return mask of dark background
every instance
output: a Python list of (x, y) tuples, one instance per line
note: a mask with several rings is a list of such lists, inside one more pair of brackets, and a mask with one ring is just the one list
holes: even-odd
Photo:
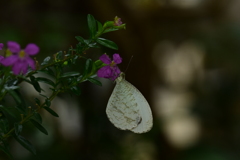
[[(240, 0), (234, 0), (107, 0), (40, 0), (23, 0), (19, 1), (9, 0), (0, 2), (0, 42), (5, 43), (9, 40), (17, 41), (23, 48), (30, 42), (37, 44), (41, 50), (37, 57), (39, 63), (47, 56), (51, 56), (59, 50), (66, 50), (77, 43), (74, 37), (78, 35), (88, 38), (87, 21), (87, 14), (91, 14), (101, 22), (112, 20), (116, 16), (121, 17), (123, 22), (127, 24), (128, 29), (106, 34), (105, 37), (117, 43), (119, 47), (118, 51), (108, 50), (104, 48), (100, 50), (92, 50), (88, 53), (96, 59), (105, 51), (109, 54), (120, 53), (123, 58), (123, 62), (120, 66), (121, 70), (125, 71), (132, 56), (134, 56), (126, 73), (126, 79), (136, 86), (143, 94), (150, 103), (154, 119), (154, 125), (151, 131), (140, 135), (116, 129), (108, 120), (105, 113), (106, 104), (114, 84), (108, 80), (100, 79), (103, 83), (103, 87), (97, 87), (87, 82), (81, 85), (82, 93), (79, 97), (72, 97), (66, 94), (59, 96), (53, 106), (60, 116), (59, 118), (53, 118), (43, 111), (44, 125), (50, 134), (46, 136), (35, 130), (31, 130), (31, 126), (26, 126), (26, 132), (24, 136), (30, 140), (37, 149), (39, 159), (80, 160), (166, 160), (238, 160), (240, 156), (240, 60), (240, 18), (239, 14)], [(38, 159), (26, 151), (13, 140), (11, 140), (11, 151), (17, 160), (31, 160)], [(21, 93), (28, 98), (33, 98), (30, 90), (26, 90)], [(8, 159), (4, 154), (0, 153), (0, 160)], [(77, 70), (82, 66), (80, 62), (73, 70)]]

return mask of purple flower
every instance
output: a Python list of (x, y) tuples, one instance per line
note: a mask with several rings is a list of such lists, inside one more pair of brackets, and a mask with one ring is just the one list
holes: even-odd
[(4, 57), (0, 55), (0, 64), (4, 58)]
[(123, 24), (122, 23), (121, 18), (120, 18), (116, 16), (114, 19), (114, 24), (115, 26), (119, 26)]
[(112, 79), (110, 80), (115, 80), (121, 72), (117, 65), (118, 63), (119, 65), (122, 61), (122, 57), (121, 59), (120, 55), (115, 53), (113, 56), (113, 60), (112, 62), (108, 55), (104, 54), (99, 58), (103, 63), (107, 64), (107, 65), (99, 69), (97, 73), (98, 77), (107, 78)]
[(0, 49), (1, 51), (4, 46), (4, 44), (2, 43), (0, 43)]
[(35, 69), (35, 62), (30, 56), (36, 55), (39, 51), (39, 47), (35, 44), (32, 43), (28, 44), (24, 50), (21, 49), (19, 44), (15, 42), (11, 41), (10, 40), (7, 44), (8, 48), (6, 51), (6, 58), (1, 61), (1, 63), (5, 66), (12, 66), (12, 70), (15, 75), (21, 74), (26, 74), (27, 72), (28, 66), (30, 66), (34, 71)]

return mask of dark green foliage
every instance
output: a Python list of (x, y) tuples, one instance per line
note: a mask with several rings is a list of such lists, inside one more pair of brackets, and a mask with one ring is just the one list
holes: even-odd
[(29, 151), (33, 154), (36, 155), (36, 150), (32, 144), (26, 139), (20, 135), (16, 135), (16, 134), (12, 137), (16, 138), (14, 139), (17, 140), (19, 143), (20, 144)]
[(74, 86), (69, 89), (75, 94), (78, 95), (82, 94), (81, 93), (81, 91), (78, 86)]
[(41, 64), (43, 66), (49, 64), (49, 63), (51, 59), (51, 57), (49, 56), (45, 58)]
[(99, 81), (93, 78), (88, 78), (87, 80), (94, 84), (101, 86), (102, 86), (102, 83)]
[(91, 15), (89, 14), (87, 17), (88, 25), (90, 33), (90, 37), (93, 38), (94, 38), (94, 37), (96, 33), (96, 22), (95, 18)]
[(38, 82), (34, 76), (30, 76), (30, 80), (31, 80), (33, 86), (37, 92), (41, 93), (41, 88)]
[[(36, 70), (29, 69), (26, 75), (13, 75), (9, 67), (4, 67), (0, 64), (0, 102), (5, 102), (0, 104), (0, 150), (7, 154), (9, 158), (13, 159), (9, 151), (8, 142), (8, 137), (14, 137), (22, 146), (35, 155), (36, 155), (36, 151), (32, 144), (27, 139), (23, 137), (26, 126), (24, 124), (29, 122), (42, 133), (48, 135), (48, 132), (42, 124), (43, 120), (39, 110), (43, 109), (55, 117), (60, 117), (51, 107), (52, 100), (60, 93), (67, 92), (72, 93), (78, 96), (81, 95), (81, 89), (78, 85), (83, 82), (88, 81), (96, 85), (102, 86), (101, 82), (95, 79), (98, 70), (105, 65), (102, 61), (90, 58), (95, 56), (88, 55), (87, 50), (94, 48), (99, 48), (102, 46), (112, 49), (117, 50), (118, 46), (112, 41), (100, 37), (103, 33), (118, 30), (112, 26), (113, 22), (106, 24), (107, 23), (102, 24), (91, 15), (87, 15), (87, 21), (90, 34), (90, 39), (85, 39), (79, 35), (75, 37), (78, 41), (75, 48), (71, 46), (67, 51), (59, 51), (54, 54), (45, 58), (39, 67), (37, 60), (36, 63)], [(42, 99), (35, 97), (28, 97), (32, 100), (28, 100), (21, 92), (18, 85), (23, 82), (26, 82), (34, 88)], [(52, 93), (48, 94), (40, 87), (45, 87), (45, 83)], [(72, 70), (74, 65), (76, 66), (80, 66), (79, 70)], [(9, 96), (12, 101), (8, 105)], [(37, 74), (41, 72), (42, 74)]]
[(18, 137), (22, 131), (23, 127), (22, 124), (16, 123), (14, 123), (14, 125), (15, 133)]
[(33, 119), (31, 119), (30, 122), (38, 129), (40, 129), (38, 130), (47, 135), (48, 135), (48, 133), (46, 129), (39, 123)]
[(52, 115), (56, 117), (59, 117), (59, 115), (54, 111), (50, 108), (48, 107), (42, 107)]
[(96, 42), (106, 47), (116, 50), (118, 50), (118, 48), (117, 44), (112, 41), (102, 38), (99, 38), (95, 41), (98, 41)]

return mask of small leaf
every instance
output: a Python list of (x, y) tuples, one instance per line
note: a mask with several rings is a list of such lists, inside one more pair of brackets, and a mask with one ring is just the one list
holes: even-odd
[(46, 98), (47, 99), (49, 98), (47, 96), (40, 93), (39, 95)]
[(98, 43), (106, 47), (116, 50), (118, 50), (118, 47), (116, 43), (112, 41), (102, 38), (99, 38), (95, 41)]
[(30, 80), (31, 80), (33, 87), (34, 85), (35, 90), (39, 92), (40, 94), (41, 92), (41, 88), (39, 84), (34, 76), (30, 76)]
[(46, 129), (39, 123), (33, 119), (31, 119), (30, 122), (38, 129), (43, 133), (47, 135), (48, 135), (48, 133)]
[(42, 77), (38, 77), (37, 76), (36, 81), (41, 82), (48, 84), (52, 86), (56, 85), (55, 84), (52, 80)]
[(33, 99), (35, 100), (36, 104), (40, 106), (41, 103), (39, 99), (37, 98)]
[(53, 70), (49, 68), (45, 68), (44, 70), (39, 70), (39, 71), (47, 74), (53, 77), (54, 77), (55, 74), (54, 74)]
[(7, 119), (4, 115), (1, 115), (0, 120), (0, 128), (3, 133), (7, 133), (9, 129), (9, 123)]
[(42, 118), (40, 114), (36, 112), (34, 113), (34, 117), (41, 125), (42, 121)]
[(75, 37), (79, 42), (84, 43), (85, 43), (83, 38), (80, 36), (75, 36)]
[(51, 102), (48, 98), (46, 99), (45, 100), (46, 107), (50, 107), (51, 106)]
[(9, 86), (5, 85), (4, 88), (7, 90), (14, 90), (19, 88), (21, 87), (17, 86), (12, 85), (14, 86)]
[(79, 76), (81, 74), (78, 72), (68, 72), (64, 73), (61, 77), (61, 78), (68, 77)]
[(61, 51), (58, 52), (54, 55), (56, 55), (55, 60), (55, 61), (62, 60), (64, 56), (63, 52)]
[(17, 104), (21, 104), (21, 100), (18, 94), (13, 90), (8, 90), (9, 93), (14, 99)]
[(103, 27), (101, 23), (98, 21), (97, 20), (98, 32), (101, 32)]
[(19, 136), (15, 135), (14, 134), (14, 138), (26, 149), (35, 155), (36, 155), (36, 151), (33, 145), (26, 139), (20, 135)]
[(113, 31), (120, 30), (116, 28), (108, 28), (106, 29), (105, 29), (103, 33), (112, 32)]
[(90, 72), (91, 74), (92, 66), (92, 60), (91, 59), (87, 59), (85, 65), (83, 76), (85, 76), (89, 74)]
[(87, 80), (94, 84), (101, 86), (102, 86), (102, 83), (99, 81), (93, 78), (88, 78)]
[(88, 14), (87, 18), (89, 30), (90, 30), (90, 35), (92, 39), (95, 35), (96, 33), (96, 21), (94, 17), (92, 15)]
[(45, 58), (41, 64), (43, 67), (43, 65), (47, 65), (49, 62), (51, 58), (50, 56), (49, 56)]
[(5, 107), (1, 105), (0, 106), (0, 110), (9, 115), (16, 120), (20, 120), (21, 119), (20, 114), (16, 108), (12, 107)]
[(81, 94), (81, 90), (76, 86), (74, 86), (69, 89), (77, 95), (80, 95)]
[(51, 114), (56, 117), (59, 117), (59, 115), (54, 111), (50, 108), (48, 107), (42, 107)]
[(18, 80), (19, 79), (14, 79), (7, 81), (7, 83), (6, 83), (8, 87), (13, 86), (15, 86), (17, 84)]
[(22, 131), (22, 127), (23, 129), (22, 124), (14, 123), (14, 125), (15, 133), (18, 137), (19, 135)]

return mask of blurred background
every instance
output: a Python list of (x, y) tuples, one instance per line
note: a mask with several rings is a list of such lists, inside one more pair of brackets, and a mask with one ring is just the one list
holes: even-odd
[[(0, 42), (5, 43), (10, 40), (19, 42), (23, 48), (30, 42), (40, 45), (41, 51), (37, 58), (40, 63), (47, 56), (51, 56), (59, 50), (67, 50), (71, 45), (75, 46), (77, 42), (74, 37), (78, 35), (88, 38), (87, 21), (87, 14), (91, 14), (101, 22), (112, 20), (116, 16), (121, 17), (123, 22), (127, 24), (128, 29), (106, 34), (105, 37), (119, 44), (119, 51), (108, 50), (104, 48), (100, 50), (93, 50), (89, 52), (96, 60), (104, 51), (109, 54), (120, 53), (123, 58), (123, 63), (119, 66), (124, 72), (132, 56), (134, 56), (126, 73), (126, 79), (138, 88), (150, 103), (154, 119), (154, 125), (150, 132), (143, 134), (135, 134), (128, 131), (121, 131), (114, 127), (107, 118), (105, 111), (106, 106), (114, 85), (110, 80), (99, 79), (103, 84), (102, 88), (86, 82), (81, 85), (82, 93), (79, 97), (66, 94), (57, 97), (51, 107), (61, 116), (56, 118), (43, 111), (43, 124), (49, 132), (47, 136), (27, 125), (25, 135), (37, 149), (38, 157), (34, 156), (13, 140), (11, 140), (11, 151), (17, 160), (53, 159), (66, 160), (198, 160), (240, 160), (240, 35), (240, 0), (104, 0), (23, 0), (19, 1), (9, 0), (0, 2)], [(36, 93), (31, 88), (27, 90), (22, 89), (22, 94), (32, 100)], [(8, 160), (4, 154), (0, 153), (0, 160)], [(77, 71), (81, 67), (81, 63), (72, 70)]]

